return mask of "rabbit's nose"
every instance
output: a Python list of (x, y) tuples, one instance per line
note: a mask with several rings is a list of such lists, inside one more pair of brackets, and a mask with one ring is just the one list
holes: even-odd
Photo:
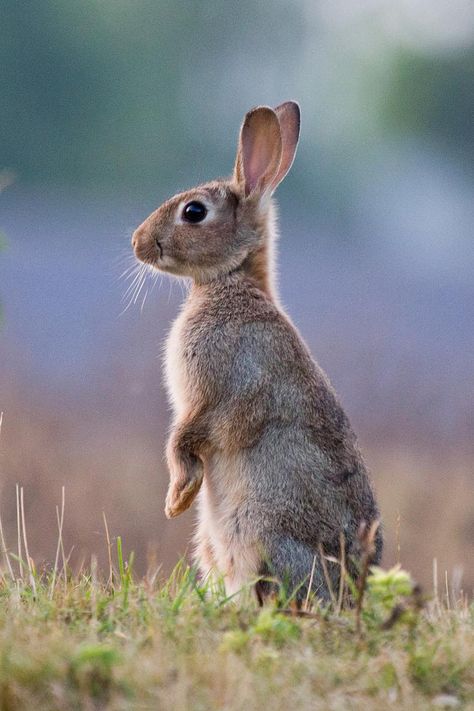
[(139, 228), (135, 230), (132, 236), (131, 242), (133, 249), (136, 249), (139, 243), (141, 235), (142, 235), (143, 231)]

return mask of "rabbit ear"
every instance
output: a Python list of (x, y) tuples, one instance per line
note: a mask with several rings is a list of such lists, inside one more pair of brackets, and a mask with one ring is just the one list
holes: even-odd
[(280, 123), (282, 146), (282, 155), (280, 165), (276, 175), (272, 182), (272, 190), (273, 192), (286, 175), (291, 167), (296, 153), (300, 130), (300, 109), (298, 103), (291, 100), (280, 105), (274, 109)]
[(246, 115), (240, 131), (240, 137), (234, 173), (234, 177), (243, 188), (245, 196), (255, 193), (261, 195), (271, 188), (280, 165), (282, 154), (282, 141), (280, 129), (280, 123), (274, 110), (268, 107), (262, 106), (250, 110)]

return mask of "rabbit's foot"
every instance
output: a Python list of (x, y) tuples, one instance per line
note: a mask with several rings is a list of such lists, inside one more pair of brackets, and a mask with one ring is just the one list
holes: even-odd
[(165, 516), (170, 519), (175, 517), (182, 513), (189, 508), (200, 489), (203, 479), (203, 467), (196, 467), (192, 476), (185, 479), (182, 478), (171, 481), (168, 490), (165, 506)]

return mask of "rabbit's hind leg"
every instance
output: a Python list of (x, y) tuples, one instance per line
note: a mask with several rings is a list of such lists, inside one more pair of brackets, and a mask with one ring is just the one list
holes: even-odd
[(209, 537), (205, 531), (198, 529), (194, 538), (194, 554), (193, 556), (195, 564), (199, 571), (201, 577), (204, 579), (208, 578), (213, 571), (216, 572), (216, 563), (214, 555), (214, 551)]
[[(295, 601), (299, 608), (308, 596), (308, 587), (311, 579), (311, 593), (324, 602), (330, 602), (331, 595), (321, 562), (319, 554), (306, 545), (288, 536), (281, 536), (271, 539), (266, 543), (265, 548), (266, 554), (262, 562), (260, 573), (261, 579), (256, 583), (255, 590), (260, 606), (266, 601), (277, 596), (286, 601)], [(331, 569), (331, 583), (336, 591), (338, 585), (337, 574)]]

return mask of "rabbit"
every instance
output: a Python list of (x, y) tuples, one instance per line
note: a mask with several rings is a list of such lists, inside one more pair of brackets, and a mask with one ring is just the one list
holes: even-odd
[[(202, 576), (215, 574), (224, 578), (226, 594), (233, 595), (253, 583), (260, 604), (276, 593), (277, 580), (293, 592), (299, 604), (310, 592), (325, 602), (330, 600), (332, 586), (338, 589), (340, 566), (320, 557), (339, 557), (343, 535), (349, 568), (357, 575), (356, 557), (360, 556), (360, 526), (372, 526), (379, 518), (377, 503), (353, 430), (324, 371), (316, 364), (302, 338), (278, 300), (274, 271), (276, 216), (272, 195), (293, 164), (300, 132), (300, 108), (291, 100), (277, 107), (259, 106), (247, 112), (241, 127), (233, 177), (210, 182), (173, 196), (154, 212), (133, 232), (132, 243), (136, 257), (155, 269), (192, 280), (188, 296), (169, 334), (166, 347), (166, 384), (175, 416), (165, 451), (170, 477), (165, 509), (168, 519), (183, 513), (198, 496), (198, 520), (195, 538), (195, 560)], [(382, 551), (381, 529), (376, 531), (371, 560), (379, 563)]]

